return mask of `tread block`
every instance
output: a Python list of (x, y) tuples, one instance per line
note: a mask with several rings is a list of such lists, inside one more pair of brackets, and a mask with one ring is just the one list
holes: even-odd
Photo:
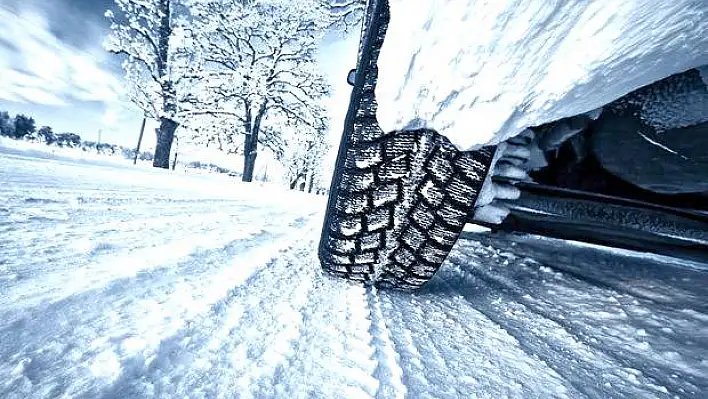
[(493, 156), (493, 152), (485, 148), (477, 151), (465, 152), (455, 163), (456, 170), (459, 170), (469, 183), (473, 186), (478, 184), (480, 187), (484, 180), (488, 165), (491, 163)]
[(373, 186), (374, 182), (374, 173), (371, 171), (365, 171), (351, 170), (346, 172), (342, 177), (341, 185), (342, 189), (346, 190), (350, 192), (361, 192), (365, 191), (369, 189)]
[(346, 216), (340, 215), (336, 216), (335, 223), (330, 224), (330, 229), (335, 232), (340, 234), (344, 236), (350, 237), (360, 233), (363, 231), (362, 218), (361, 216)]
[(414, 132), (407, 131), (405, 132), (398, 132), (388, 136), (384, 143), (384, 153), (386, 162), (394, 160), (409, 153), (417, 147), (420, 135)]
[(379, 144), (360, 146), (360, 148), (351, 149), (353, 158), (355, 165), (358, 169), (367, 169), (379, 164), (383, 162), (383, 150)]
[(422, 228), (427, 230), (433, 226), (435, 219), (431, 210), (422, 203), (420, 201), (413, 209), (411, 212), (410, 217), (418, 223)]
[(401, 196), (401, 190), (399, 184), (395, 183), (388, 183), (383, 185), (382, 185), (375, 189), (372, 195), (374, 207), (379, 207), (399, 201)]
[(421, 249), (420, 254), (421, 258), (433, 264), (440, 264), (443, 262), (449, 251), (447, 251), (428, 245), (426, 245)]
[(390, 273), (398, 279), (405, 281), (410, 274), (410, 272), (403, 267), (394, 267), (389, 270), (389, 274)]
[(398, 247), (393, 254), (393, 259), (400, 264), (406, 267), (410, 267), (416, 263), (416, 259), (414, 254), (406, 248), (402, 247)]
[(346, 272), (342, 272), (335, 270), (330, 269), (326, 271), (331, 275), (339, 278), (343, 278), (345, 279), (347, 278), (347, 274)]
[(466, 220), (467, 215), (467, 211), (460, 209), (453, 204), (446, 200), (442, 204), (441, 208), (437, 209), (437, 215), (441, 218), (447, 223), (456, 228), (461, 228), (464, 224)]
[(408, 155), (396, 158), (383, 164), (379, 169), (378, 177), (382, 181), (387, 181), (396, 180), (408, 177), (410, 173), (410, 159)]
[(328, 265), (328, 271), (332, 271), (337, 272), (346, 273), (350, 270), (347, 269), (352, 265), (348, 265), (336, 263), (333, 263)]
[(431, 277), (435, 274), (439, 267), (440, 266), (434, 266), (422, 264), (418, 265), (414, 265), (413, 270), (417, 275), (423, 276), (427, 276)]
[(427, 282), (429, 281), (429, 278), (422, 278), (411, 276), (410, 276), (405, 279), (407, 284), (408, 284), (408, 289), (415, 289), (419, 288)]
[(412, 249), (416, 251), (423, 246), (427, 238), (426, 233), (420, 230), (412, 225), (408, 225), (406, 229), (402, 232), (401, 237), (401, 241), (407, 245)]
[(416, 267), (411, 269), (412, 277), (416, 278), (423, 279), (426, 281), (433, 277), (435, 271), (429, 271), (429, 269), (425, 269), (418, 267)]
[(330, 252), (326, 255), (329, 259), (329, 264), (340, 264), (344, 265), (351, 264), (351, 260), (349, 256), (335, 254), (335, 253)]
[(378, 257), (376, 252), (362, 252), (364, 253), (355, 254), (354, 257), (354, 263), (358, 265), (363, 265), (372, 264), (376, 262)]
[[(351, 146), (349, 150), (356, 152), (356, 146), (361, 146), (372, 145), (376, 142), (382, 139), (385, 135), (384, 131), (380, 129), (376, 120), (375, 115), (372, 115), (370, 109), (375, 105), (370, 103), (369, 109), (357, 114), (357, 119), (350, 142)], [(345, 165), (348, 167), (356, 167), (356, 158), (347, 156), (345, 160)], [(368, 97), (373, 98), (373, 94), (369, 94)]]
[(357, 273), (353, 272), (351, 273), (347, 273), (347, 278), (354, 281), (364, 282), (369, 281), (371, 280), (370, 275), (367, 273)]
[(368, 265), (354, 265), (350, 267), (350, 272), (353, 273), (369, 274), (369, 275), (374, 273), (373, 263)]
[(454, 175), (447, 186), (448, 195), (456, 201), (471, 209), (474, 204), (477, 197), (477, 191), (458, 175)]
[(367, 224), (367, 229), (369, 232), (373, 232), (381, 230), (392, 227), (392, 208), (390, 209), (385, 207), (383, 208), (377, 209), (365, 216)]
[(356, 241), (352, 239), (347, 239), (347, 240), (335, 238), (330, 236), (328, 241), (329, 247), (340, 254), (353, 254), (356, 250)]
[(428, 230), (430, 236), (432, 240), (442, 245), (451, 247), (455, 242), (459, 234), (453, 231), (451, 231), (439, 224), (435, 224), (432, 228)]
[(385, 288), (392, 289), (397, 288), (399, 283), (398, 282), (393, 276), (389, 275), (381, 275), (383, 276), (379, 276), (379, 281), (378, 279), (377, 286), (380, 288)]
[(442, 187), (436, 185), (434, 181), (429, 177), (421, 184), (419, 194), (427, 200), (428, 203), (435, 207), (440, 206), (444, 199), (444, 193)]
[(446, 157), (446, 154), (441, 151), (436, 151), (428, 161), (427, 164), (427, 168), (435, 179), (442, 184), (446, 184), (449, 179), (450, 179), (454, 172), (453, 166), (451, 161)]
[(385, 245), (385, 236), (383, 232), (374, 232), (372, 233), (367, 233), (363, 234), (360, 238), (360, 246), (362, 251), (375, 250), (382, 249)]
[(352, 215), (365, 213), (369, 209), (368, 202), (368, 197), (366, 193), (352, 193), (348, 196), (339, 196), (337, 203), (337, 208), (341, 210), (344, 214), (348, 215)]

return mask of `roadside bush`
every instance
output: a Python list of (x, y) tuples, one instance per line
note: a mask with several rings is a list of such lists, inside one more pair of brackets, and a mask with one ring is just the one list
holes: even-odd
[(14, 122), (10, 116), (8, 112), (0, 112), (0, 135), (14, 138)]
[(11, 137), (18, 139), (22, 138), (27, 135), (33, 134), (36, 130), (35, 120), (31, 117), (20, 114), (14, 117), (14, 133)]
[(75, 148), (81, 146), (81, 138), (79, 135), (72, 133), (62, 133), (57, 136), (57, 144), (61, 147), (68, 147)]
[(42, 126), (44, 127), (40, 128), (37, 134), (38, 138), (40, 142), (44, 142), (45, 144), (50, 145), (54, 144), (57, 140), (57, 138), (53, 131), (51, 127), (47, 126)]

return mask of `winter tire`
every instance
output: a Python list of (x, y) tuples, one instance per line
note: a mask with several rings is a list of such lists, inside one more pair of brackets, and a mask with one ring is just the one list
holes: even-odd
[(376, 119), (375, 89), (377, 77), (376, 63), (389, 19), (388, 3), (382, 0), (369, 3), (353, 90), (334, 172), (319, 249), (319, 257), (324, 270), (333, 275), (390, 288), (415, 289), (429, 281), (440, 266), (456, 241), (471, 213), (494, 158), (494, 146), (468, 152), (460, 152), (444, 137), (429, 129), (408, 130), (385, 133), (380, 129)]

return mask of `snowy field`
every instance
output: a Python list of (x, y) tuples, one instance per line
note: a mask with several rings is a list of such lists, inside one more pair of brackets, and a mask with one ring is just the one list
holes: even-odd
[(215, 398), (248, 397), (329, 398), (461, 398), (614, 397), (705, 398), (708, 393), (708, 265), (527, 236), (492, 236), (477, 233), (460, 242), (436, 277), (418, 293), (382, 292), (322, 276), (315, 254), (326, 199), (257, 185), (244, 185), (220, 176), (186, 176), (128, 166), (46, 159), (0, 150), (0, 398)]

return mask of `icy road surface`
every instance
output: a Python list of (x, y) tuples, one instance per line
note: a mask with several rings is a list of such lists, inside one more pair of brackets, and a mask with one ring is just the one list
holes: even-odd
[(228, 178), (180, 176), (159, 171), (34, 158), (0, 151), (0, 398), (175, 398), (288, 397), (414, 398), (659, 397), (705, 398), (708, 391), (708, 276), (704, 265), (531, 237), (490, 237), (461, 241), (435, 279), (418, 293), (382, 292), (322, 276), (315, 254), (325, 199), (240, 183)]

